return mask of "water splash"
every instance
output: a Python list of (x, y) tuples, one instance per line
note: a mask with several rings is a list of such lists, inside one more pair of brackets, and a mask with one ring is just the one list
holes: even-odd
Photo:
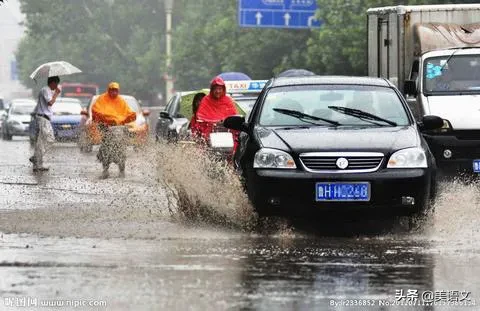
[(480, 183), (477, 181), (472, 181), (466, 182), (456, 178), (455, 180), (441, 183), (437, 199), (435, 205), (435, 212), (433, 218), (433, 224), (428, 232), (434, 237), (449, 241), (476, 241), (480, 236)]
[(175, 209), (183, 220), (190, 222), (204, 222), (247, 230), (251, 230), (256, 221), (256, 215), (244, 191), (240, 178), (229, 164), (224, 161), (216, 159), (209, 152), (194, 144), (184, 143), (176, 144), (159, 144), (156, 151), (159, 175), (159, 180), (163, 181), (168, 196), (171, 209)]

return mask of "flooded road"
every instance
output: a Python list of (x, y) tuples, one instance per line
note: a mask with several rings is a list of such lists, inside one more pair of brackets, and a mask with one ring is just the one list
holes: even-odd
[[(315, 229), (322, 226), (321, 221), (311, 223), (307, 226), (292, 224), (279, 220), (272, 223), (268, 229), (252, 229), (244, 224), (247, 213), (241, 214), (241, 226), (227, 226), (215, 221), (184, 221), (170, 203), (156, 165), (156, 148), (139, 151), (130, 150), (125, 179), (117, 178), (117, 168), (112, 168), (111, 179), (100, 180), (100, 164), (95, 161), (95, 154), (80, 154), (74, 144), (56, 145), (47, 161), (50, 171), (41, 175), (34, 175), (28, 162), (30, 152), (27, 140), (15, 139), (11, 142), (0, 141), (0, 310), (53, 310), (478, 310), (480, 301), (480, 241), (480, 205), (479, 186), (451, 182), (443, 184), (432, 225), (422, 233), (389, 233), (378, 235), (351, 234), (344, 236), (320, 233)], [(230, 217), (240, 217), (227, 206), (224, 213)], [(215, 211), (222, 213), (221, 204)], [(198, 183), (200, 176), (191, 178)]]

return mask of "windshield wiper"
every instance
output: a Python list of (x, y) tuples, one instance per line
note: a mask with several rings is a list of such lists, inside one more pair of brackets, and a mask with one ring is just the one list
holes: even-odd
[(341, 113), (361, 119), (366, 121), (370, 121), (370, 122), (379, 126), (381, 126), (382, 125), (375, 122), (371, 122), (372, 121), (378, 121), (386, 123), (392, 126), (397, 126), (397, 123), (393, 121), (385, 119), (380, 117), (361, 110), (356, 109), (337, 106), (328, 106), (328, 108), (340, 113)]
[(315, 125), (320, 125), (317, 123), (308, 121), (306, 120), (321, 121), (328, 123), (332, 125), (339, 126), (340, 124), (339, 122), (323, 118), (318, 117), (303, 113), (299, 111), (287, 109), (278, 108), (274, 108), (273, 111), (277, 112), (300, 119), (302, 121)]
[(453, 56), (457, 55), (455, 54), (461, 50), (471, 48), (469, 47), (458, 47), (460, 48), (456, 48), (449, 56), (446, 60), (445, 62), (442, 66), (440, 70), (442, 72), (443, 72), (445, 67), (453, 57)]

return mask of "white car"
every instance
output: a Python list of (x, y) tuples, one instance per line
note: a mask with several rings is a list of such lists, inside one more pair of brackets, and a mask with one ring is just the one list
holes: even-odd
[(10, 102), (9, 108), (6, 115), (2, 121), (2, 136), (4, 140), (11, 140), (13, 136), (29, 136), (29, 127), (31, 120), (31, 115), (36, 105), (36, 101), (29, 99), (15, 99)]

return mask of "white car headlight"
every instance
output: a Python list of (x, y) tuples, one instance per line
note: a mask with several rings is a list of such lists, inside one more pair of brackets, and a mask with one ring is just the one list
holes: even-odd
[(295, 169), (296, 167), (295, 163), (291, 155), (283, 151), (279, 150), (266, 148), (261, 148), (255, 155), (253, 167), (256, 168), (268, 168), (291, 169)]
[(414, 147), (416, 148), (409, 148), (398, 151), (393, 154), (390, 158), (388, 162), (387, 168), (426, 168), (428, 167), (426, 155), (423, 149)]

